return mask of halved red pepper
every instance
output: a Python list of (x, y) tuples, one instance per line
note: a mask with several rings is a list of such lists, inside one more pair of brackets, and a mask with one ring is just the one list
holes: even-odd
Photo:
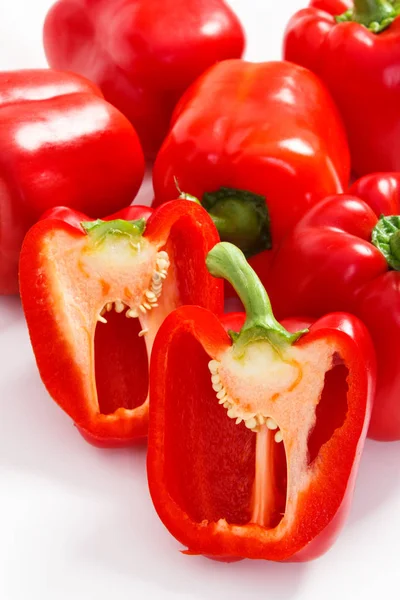
[(177, 185), (186, 192), (198, 198), (214, 220), (222, 240), (230, 241), (242, 249), (258, 273), (264, 272), (272, 253), (263, 251), (276, 248), (284, 236), (310, 207), (328, 194), (340, 192), (347, 187), (350, 167), (346, 137), (338, 112), (325, 88), (311, 72), (290, 63), (276, 62), (255, 64), (237, 60), (229, 60), (216, 65), (204, 74), (184, 95), (174, 114), (170, 131), (157, 157), (153, 174), (155, 206), (167, 201), (175, 191)]
[(369, 432), (370, 437), (380, 440), (400, 440), (400, 374), (396, 349), (400, 335), (400, 215), (400, 178), (400, 174), (388, 173), (365, 177), (353, 185), (351, 192), (360, 194), (364, 201), (354, 195), (348, 195), (329, 197), (310, 210), (292, 231), (276, 254), (266, 282), (272, 301), (277, 308), (278, 319), (294, 313), (304, 314), (314, 318), (334, 310), (350, 311), (364, 321), (370, 332), (378, 357), (377, 389)]
[[(309, 560), (327, 550), (339, 532), (349, 508), (360, 456), (369, 422), (375, 379), (375, 355), (368, 332), (358, 319), (348, 314), (330, 314), (315, 322), (292, 319), (281, 325), (275, 320), (265, 290), (239, 250), (230, 244), (221, 242), (208, 254), (207, 265), (214, 276), (227, 278), (236, 289), (246, 309), (246, 315), (229, 315), (221, 320), (201, 307), (181, 307), (168, 316), (156, 337), (151, 360), (150, 411), (148, 477), (151, 495), (158, 514), (171, 533), (188, 548), (188, 553), (226, 559), (243, 558), (278, 560)], [(237, 333), (225, 331), (232, 326)]]
[(243, 53), (245, 42), (244, 32), (238, 19), (225, 0), (58, 0), (48, 13), (44, 27), (44, 45), (49, 64), (53, 67), (71, 70), (84, 75), (99, 85), (107, 99), (127, 116), (138, 132), (147, 158), (154, 158), (167, 132), (174, 107), (187, 87), (208, 68), (218, 61), (230, 58), (239, 58)]
[(55, 209), (29, 231), (23, 245), (20, 264), (20, 283), (22, 302), (40, 375), (50, 395), (73, 420), (87, 439), (99, 446), (124, 446), (147, 434), (148, 414), (148, 359), (156, 332), (166, 315), (181, 304), (198, 304), (218, 313), (223, 310), (222, 284), (213, 280), (205, 266), (205, 256), (218, 240), (217, 231), (205, 211), (192, 202), (172, 201), (155, 211), (146, 207), (131, 207), (103, 221), (94, 221), (65, 208)]
[(18, 259), (24, 235), (44, 211), (56, 205), (65, 204), (90, 215), (103, 217), (130, 204), (138, 191), (144, 175), (144, 158), (137, 134), (126, 118), (103, 99), (101, 92), (95, 85), (76, 74), (42, 69), (0, 73), (0, 294), (14, 294), (18, 292)]
[(400, 59), (400, 3), (394, 0), (312, 0), (308, 8), (302, 9), (293, 16), (287, 27), (284, 44), (284, 58), (310, 69), (319, 76), (331, 93), (342, 115), (347, 131), (352, 158), (352, 167), (359, 176), (378, 171), (400, 170), (400, 144), (399, 139), (400, 115), (399, 111), (400, 89), (398, 70)]

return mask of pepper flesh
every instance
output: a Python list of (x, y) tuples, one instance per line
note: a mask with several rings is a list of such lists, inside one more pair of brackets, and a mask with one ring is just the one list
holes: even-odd
[(44, 27), (44, 45), (48, 62), (53, 67), (71, 70), (82, 74), (98, 84), (107, 99), (127, 116), (139, 134), (146, 156), (153, 159), (167, 132), (172, 112), (179, 99), (188, 86), (210, 66), (219, 61), (230, 58), (239, 58), (243, 53), (245, 41), (243, 30), (239, 20), (223, 0), (105, 0), (98, 2), (83, 0), (59, 0), (48, 13)]
[(217, 232), (204, 210), (193, 203), (179, 201), (173, 201), (156, 211), (143, 207), (131, 207), (101, 222), (84, 219), (85, 230), (81, 227), (82, 215), (65, 208), (55, 209), (28, 232), (21, 254), (20, 271), (21, 296), (33, 348), (41, 377), (51, 396), (74, 421), (87, 440), (99, 446), (126, 446), (147, 434), (148, 416), (148, 361), (156, 331), (167, 314), (182, 303), (196, 303), (221, 313), (223, 306), (221, 284), (216, 285), (205, 269), (204, 259), (208, 251), (218, 240)]
[[(206, 310), (196, 307), (181, 307), (168, 316), (158, 333), (152, 353), (148, 475), (150, 491), (157, 513), (171, 533), (188, 548), (188, 554), (203, 554), (218, 559), (257, 558), (272, 560), (310, 560), (328, 549), (337, 535), (348, 511), (360, 454), (368, 425), (374, 384), (374, 353), (366, 327), (353, 316), (338, 313), (326, 316), (315, 323), (292, 319), (285, 324), (290, 332), (309, 325), (310, 331), (292, 344), (282, 344), (281, 333), (274, 329), (262, 340), (259, 321), (257, 331), (246, 330), (245, 314), (228, 315), (221, 320)], [(232, 327), (241, 333), (232, 339), (225, 330)], [(296, 375), (286, 369), (296, 361)], [(180, 356), (184, 354), (188, 368), (183, 368)], [(259, 421), (260, 410), (266, 421)], [(246, 420), (237, 422), (237, 414)], [(228, 414), (234, 404), (235, 414)]]
[[(259, 274), (265, 272), (274, 250), (286, 234), (308, 208), (328, 194), (340, 192), (347, 186), (350, 167), (345, 133), (336, 108), (325, 89), (313, 74), (295, 65), (277, 62), (255, 64), (231, 59), (215, 66), (207, 72), (186, 92), (175, 111), (169, 133), (158, 155), (153, 173), (156, 206), (166, 201), (178, 184), (181, 189), (198, 198), (211, 214), (222, 239), (239, 245), (248, 257), (255, 255), (250, 262)], [(247, 227), (242, 233), (242, 245), (237, 238), (238, 227), (244, 222)], [(260, 199), (267, 214), (262, 217)]]
[(372, 243), (372, 238), (382, 215), (400, 215), (400, 179), (398, 174), (389, 173), (366, 176), (354, 184), (350, 191), (361, 196), (363, 200), (352, 194), (328, 198), (312, 209), (297, 225), (276, 254), (267, 279), (268, 291), (277, 309), (278, 318), (282, 318), (295, 312), (315, 318), (329, 311), (349, 311), (361, 319), (367, 325), (377, 353), (378, 371), (376, 396), (368, 435), (374, 439), (387, 441), (400, 439), (400, 378), (395, 349), (400, 335), (400, 273), (396, 270), (392, 270), (383, 252)]
[[(399, 115), (400, 85), (396, 75), (400, 58), (400, 35), (399, 4), (385, 0), (360, 0), (356, 2), (319, 0), (294, 15), (287, 26), (284, 44), (284, 58), (310, 69), (320, 77), (330, 91), (342, 115), (348, 136), (354, 172), (359, 176), (379, 171), (400, 171), (400, 144), (397, 132), (400, 124)], [(381, 11), (383, 4), (395, 15), (393, 21), (382, 31), (376, 33), (357, 21), (337, 22), (339, 16), (355, 6), (363, 10), (363, 16), (371, 14), (370, 22), (377, 24), (374, 13)]]
[(103, 216), (130, 204), (140, 187), (144, 173), (144, 158), (137, 135), (125, 117), (103, 99), (101, 92), (96, 86), (78, 75), (49, 70), (29, 70), (0, 73), (0, 117), (1, 121), (0, 144), (1, 165), (0, 186), (0, 294), (14, 294), (18, 292), (18, 258), (24, 235), (44, 211), (58, 204), (64, 204), (93, 216)]

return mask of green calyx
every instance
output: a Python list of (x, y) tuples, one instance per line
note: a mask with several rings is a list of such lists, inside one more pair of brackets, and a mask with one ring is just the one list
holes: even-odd
[(240, 248), (248, 258), (264, 250), (271, 249), (272, 245), (270, 229), (270, 221), (266, 201), (264, 197), (250, 192), (222, 187), (218, 191), (204, 194), (201, 203), (211, 217), (219, 233), (221, 240), (231, 242)]
[(355, 22), (361, 24), (374, 33), (379, 33), (388, 28), (400, 13), (400, 4), (391, 0), (354, 0), (354, 7), (342, 14), (335, 17), (336, 22)]
[(304, 334), (308, 331), (303, 330), (291, 334), (274, 317), (270, 301), (266, 291), (257, 275), (250, 266), (241, 250), (229, 242), (221, 242), (210, 251), (206, 259), (207, 268), (211, 275), (225, 279), (230, 282), (238, 294), (245, 308), (246, 314), (246, 320), (239, 333), (230, 332), (236, 352), (239, 356), (243, 354), (246, 346), (251, 343), (259, 341), (267, 341), (276, 349), (286, 345), (291, 345)]
[(98, 219), (98, 220), (86, 222), (82, 222), (81, 225), (85, 232), (89, 235), (96, 245), (98, 245), (104, 242), (108, 236), (124, 236), (130, 238), (132, 242), (136, 242), (143, 234), (146, 227), (146, 223), (145, 219), (129, 221), (118, 219), (110, 221), (105, 221)]
[(385, 258), (390, 268), (397, 271), (400, 271), (400, 216), (381, 216), (377, 224), (373, 230), (371, 240), (374, 245), (378, 248)]

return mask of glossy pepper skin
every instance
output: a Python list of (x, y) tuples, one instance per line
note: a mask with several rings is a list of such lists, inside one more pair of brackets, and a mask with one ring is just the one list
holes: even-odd
[(96, 83), (104, 93), (105, 98), (125, 114), (137, 130), (147, 157), (153, 159), (167, 132), (172, 112), (181, 95), (192, 82), (214, 63), (229, 58), (239, 58), (243, 53), (245, 41), (244, 34), (239, 20), (223, 0), (59, 0), (48, 13), (44, 27), (44, 45), (49, 64), (53, 67), (71, 70), (82, 74)]
[[(359, 176), (380, 171), (400, 171), (400, 141), (397, 133), (400, 126), (400, 120), (398, 108), (400, 100), (400, 83), (397, 74), (400, 57), (400, 21), (397, 17), (400, 6), (387, 0), (370, 0), (340, 1), (319, 0), (294, 15), (287, 27), (284, 44), (284, 58), (310, 69), (318, 75), (329, 89), (342, 115), (347, 131), (352, 158), (352, 167)], [(371, 31), (367, 26), (374, 28), (374, 23), (382, 23), (386, 14), (392, 14), (393, 20), (380, 32)], [(356, 15), (346, 22), (337, 22), (337, 17), (344, 14), (350, 8)]]
[[(181, 307), (168, 316), (157, 335), (152, 355), (149, 445), (147, 466), (150, 492), (158, 514), (171, 533), (188, 548), (188, 554), (201, 554), (218, 559), (248, 558), (281, 561), (305, 561), (317, 557), (328, 549), (340, 531), (349, 508), (359, 461), (369, 421), (375, 376), (375, 359), (370, 337), (364, 325), (353, 316), (339, 313), (328, 315), (313, 323), (302, 319), (289, 319), (283, 327), (274, 319), (268, 299), (259, 281), (247, 272), (243, 255), (236, 249), (227, 268), (226, 256), (221, 256), (230, 244), (221, 243), (210, 252), (207, 262), (211, 273), (229, 278), (241, 296), (247, 313), (228, 315), (221, 320), (207, 310), (197, 307)], [(182, 355), (186, 360), (191, 369), (182, 368)], [(226, 330), (233, 329), (240, 334), (228, 334)]]
[(167, 314), (182, 303), (197, 304), (219, 313), (223, 310), (222, 286), (211, 278), (205, 267), (205, 255), (218, 241), (217, 232), (205, 211), (196, 204), (174, 200), (155, 211), (147, 207), (133, 206), (101, 221), (95, 221), (66, 207), (58, 207), (49, 212), (27, 233), (21, 253), (20, 268), (21, 297), (32, 345), (41, 377), (50, 395), (73, 420), (86, 439), (97, 446), (109, 447), (130, 445), (147, 434), (148, 416), (148, 362), (154, 338), (161, 323)]
[(159, 153), (154, 167), (153, 178), (156, 206), (168, 200), (178, 184), (180, 189), (198, 198), (211, 214), (222, 239), (238, 245), (248, 257), (253, 256), (251, 263), (258, 273), (265, 272), (272, 253), (263, 250), (274, 250), (284, 236), (309, 208), (328, 194), (342, 191), (347, 185), (350, 167), (346, 138), (339, 115), (329, 95), (314, 74), (298, 66), (283, 62), (259, 63), (231, 60), (216, 65), (201, 77), (184, 95), (174, 114), (170, 131)]
[(393, 215), (398, 214), (400, 206), (400, 172), (386, 172), (381, 173), (374, 173), (363, 177), (354, 182), (349, 191), (352, 194), (365, 201), (370, 206), (377, 216), (384, 215)]
[(144, 158), (137, 135), (125, 117), (104, 100), (99, 89), (91, 83), (78, 75), (48, 70), (30, 70), (0, 73), (0, 216), (0, 294), (15, 294), (18, 290), (18, 258), (24, 235), (44, 211), (58, 204), (64, 204), (93, 216), (104, 216), (131, 203), (140, 187), (144, 173)]
[(389, 217), (389, 225), (380, 215), (400, 215), (400, 175), (395, 173), (366, 176), (355, 183), (350, 190), (351, 194), (328, 198), (309, 211), (287, 238), (276, 255), (268, 277), (268, 290), (277, 309), (278, 317), (282, 318), (295, 312), (308, 315), (315, 318), (329, 311), (339, 310), (348, 311), (362, 319), (369, 329), (377, 353), (378, 367), (377, 391), (368, 435), (376, 440), (400, 440), (400, 376), (398, 365), (397, 345), (400, 334), (400, 272), (388, 263), (388, 258), (372, 241), (376, 227), (387, 229), (381, 247), (385, 252), (394, 244), (391, 254), (395, 261), (398, 217)]

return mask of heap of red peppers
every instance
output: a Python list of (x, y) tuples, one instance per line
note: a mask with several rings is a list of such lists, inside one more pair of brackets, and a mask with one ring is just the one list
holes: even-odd
[[(365, 437), (400, 441), (400, 375), (397, 352), (400, 329), (400, 81), (390, 74), (400, 69), (400, 4), (391, 0), (314, 0), (290, 20), (284, 38), (283, 62), (252, 63), (243, 61), (244, 32), (238, 19), (223, 0), (106, 0), (100, 2), (59, 0), (49, 12), (44, 28), (45, 50), (52, 70), (0, 73), (0, 142), (2, 149), (0, 180), (0, 294), (20, 294), (38, 369), (48, 392), (89, 442), (102, 447), (128, 446), (148, 436), (148, 479), (152, 499), (163, 524), (192, 553), (224, 560), (249, 558), (279, 561), (314, 559), (329, 548), (342, 528), (351, 500)], [(144, 176), (144, 157), (153, 159), (154, 208), (132, 204)], [(239, 306), (243, 311), (224, 314), (224, 291)], [(157, 19), (149, 17), (157, 4)]]

